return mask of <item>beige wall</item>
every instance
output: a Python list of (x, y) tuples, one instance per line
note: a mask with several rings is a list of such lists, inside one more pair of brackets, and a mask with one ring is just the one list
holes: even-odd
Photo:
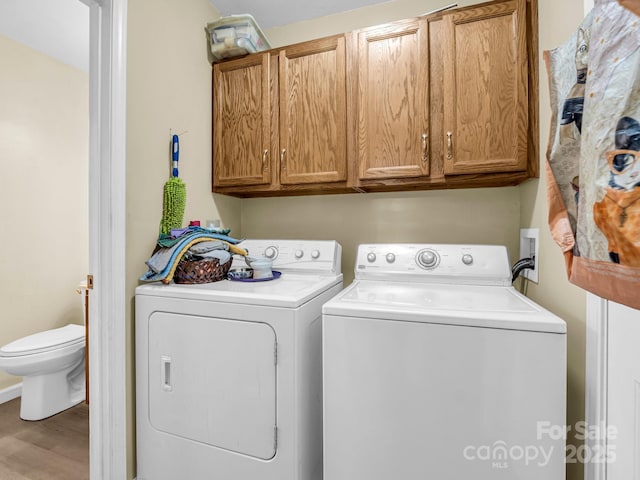
[(352, 282), (357, 245), (361, 243), (386, 242), (495, 243), (507, 245), (512, 252), (516, 251), (519, 239), (518, 226), (520, 211), (519, 190), (515, 187), (496, 189), (443, 190), (428, 192), (411, 192), (362, 194), (246, 199), (242, 206), (242, 232), (244, 237), (257, 238), (336, 239), (343, 248), (342, 267), (346, 285)]
[[(539, 180), (531, 180), (521, 185), (521, 226), (526, 227), (540, 227), (539, 268), (539, 283), (528, 285), (528, 296), (566, 320), (568, 329), (567, 342), (567, 424), (575, 426), (576, 422), (584, 420), (586, 332), (585, 334), (586, 304), (585, 292), (569, 283), (566, 276), (563, 256), (551, 237), (547, 222), (547, 210), (546, 183), (543, 175)], [(583, 0), (573, 0), (562, 2), (554, 0), (539, 0), (540, 47), (541, 51), (555, 48), (568, 40), (583, 19)], [(547, 72), (541, 54), (540, 59), (540, 128), (541, 172), (544, 172), (544, 159), (548, 141), (550, 121), (550, 106)], [(583, 479), (583, 464), (568, 464), (568, 480)], [(578, 444), (571, 433), (568, 441)]]
[[(0, 345), (29, 334), (83, 321), (82, 306), (76, 288), (86, 275), (88, 262), (88, 74), (51, 58), (6, 37), (0, 35), (0, 57), (3, 63), (0, 78), (0, 149), (1, 155), (0, 222), (3, 226), (0, 259), (3, 274), (0, 280), (2, 319), (0, 323)], [(22, 379), (0, 373), (0, 390), (16, 383)]]
[(155, 244), (162, 212), (163, 186), (169, 176), (170, 130), (181, 135), (180, 175), (187, 184), (187, 207), (184, 220), (195, 219), (205, 220), (218, 218), (239, 235), (240, 215), (240, 200), (213, 195), (211, 189), (211, 66), (208, 61), (205, 25), (220, 16), (207, 0), (172, 1), (168, 0), (137, 0), (128, 2), (127, 66), (127, 293), (130, 300), (130, 308), (127, 315), (128, 349), (127, 359), (128, 405), (128, 476), (132, 479), (135, 471), (134, 405), (135, 383), (133, 329), (133, 298), (137, 280), (146, 270), (144, 262), (149, 256)]

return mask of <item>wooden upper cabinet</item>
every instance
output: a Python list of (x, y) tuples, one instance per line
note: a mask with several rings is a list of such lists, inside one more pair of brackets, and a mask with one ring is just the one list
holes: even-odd
[(280, 184), (302, 184), (346, 181), (347, 175), (346, 111), (346, 65), (345, 36), (339, 36), (307, 42), (282, 49), (279, 54), (280, 150)]
[(424, 18), (398, 22), (358, 31), (358, 90), (357, 123), (358, 176), (360, 180), (388, 179), (427, 176), (429, 172), (429, 92), (428, 21)]
[(291, 195), (449, 188), (489, 187), (515, 185), (538, 174), (538, 45), (537, 0), (498, 0), (376, 26), (227, 60), (213, 65), (213, 188), (216, 192), (240, 196)]
[(270, 54), (252, 55), (239, 60), (215, 64), (213, 71), (213, 183), (214, 187), (256, 185), (268, 184), (271, 180), (271, 172), (269, 158), (271, 154), (271, 140)]
[(463, 9), (444, 15), (444, 174), (489, 173), (523, 171), (527, 170), (527, 138), (528, 120), (527, 77), (526, 0), (512, 0)]

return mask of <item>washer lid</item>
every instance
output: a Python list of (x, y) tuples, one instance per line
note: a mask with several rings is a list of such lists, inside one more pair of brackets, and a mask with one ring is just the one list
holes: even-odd
[(412, 283), (357, 280), (323, 306), (323, 314), (328, 315), (432, 323), (557, 333), (566, 333), (566, 325), (564, 321), (533, 302), (512, 287)]
[(0, 355), (5, 357), (46, 352), (52, 350), (65, 346), (84, 342), (85, 334), (85, 330), (84, 326), (74, 324), (70, 324), (64, 327), (48, 330), (24, 337), (8, 344), (0, 348)]

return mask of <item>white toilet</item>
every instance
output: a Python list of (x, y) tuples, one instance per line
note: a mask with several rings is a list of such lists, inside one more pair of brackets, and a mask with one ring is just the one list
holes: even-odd
[(62, 327), (23, 337), (0, 348), (0, 368), (9, 374), (23, 377), (22, 393), (20, 417), (25, 420), (39, 420), (54, 415), (83, 401), (85, 397), (85, 326), (70, 324)]

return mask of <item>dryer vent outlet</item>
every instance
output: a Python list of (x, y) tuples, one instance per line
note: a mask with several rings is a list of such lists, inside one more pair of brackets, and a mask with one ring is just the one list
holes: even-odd
[(539, 228), (533, 228), (529, 229), (520, 229), (520, 252), (519, 259), (528, 258), (534, 258), (534, 262), (535, 266), (534, 269), (527, 269), (522, 271), (521, 275), (534, 283), (538, 283), (539, 261)]

